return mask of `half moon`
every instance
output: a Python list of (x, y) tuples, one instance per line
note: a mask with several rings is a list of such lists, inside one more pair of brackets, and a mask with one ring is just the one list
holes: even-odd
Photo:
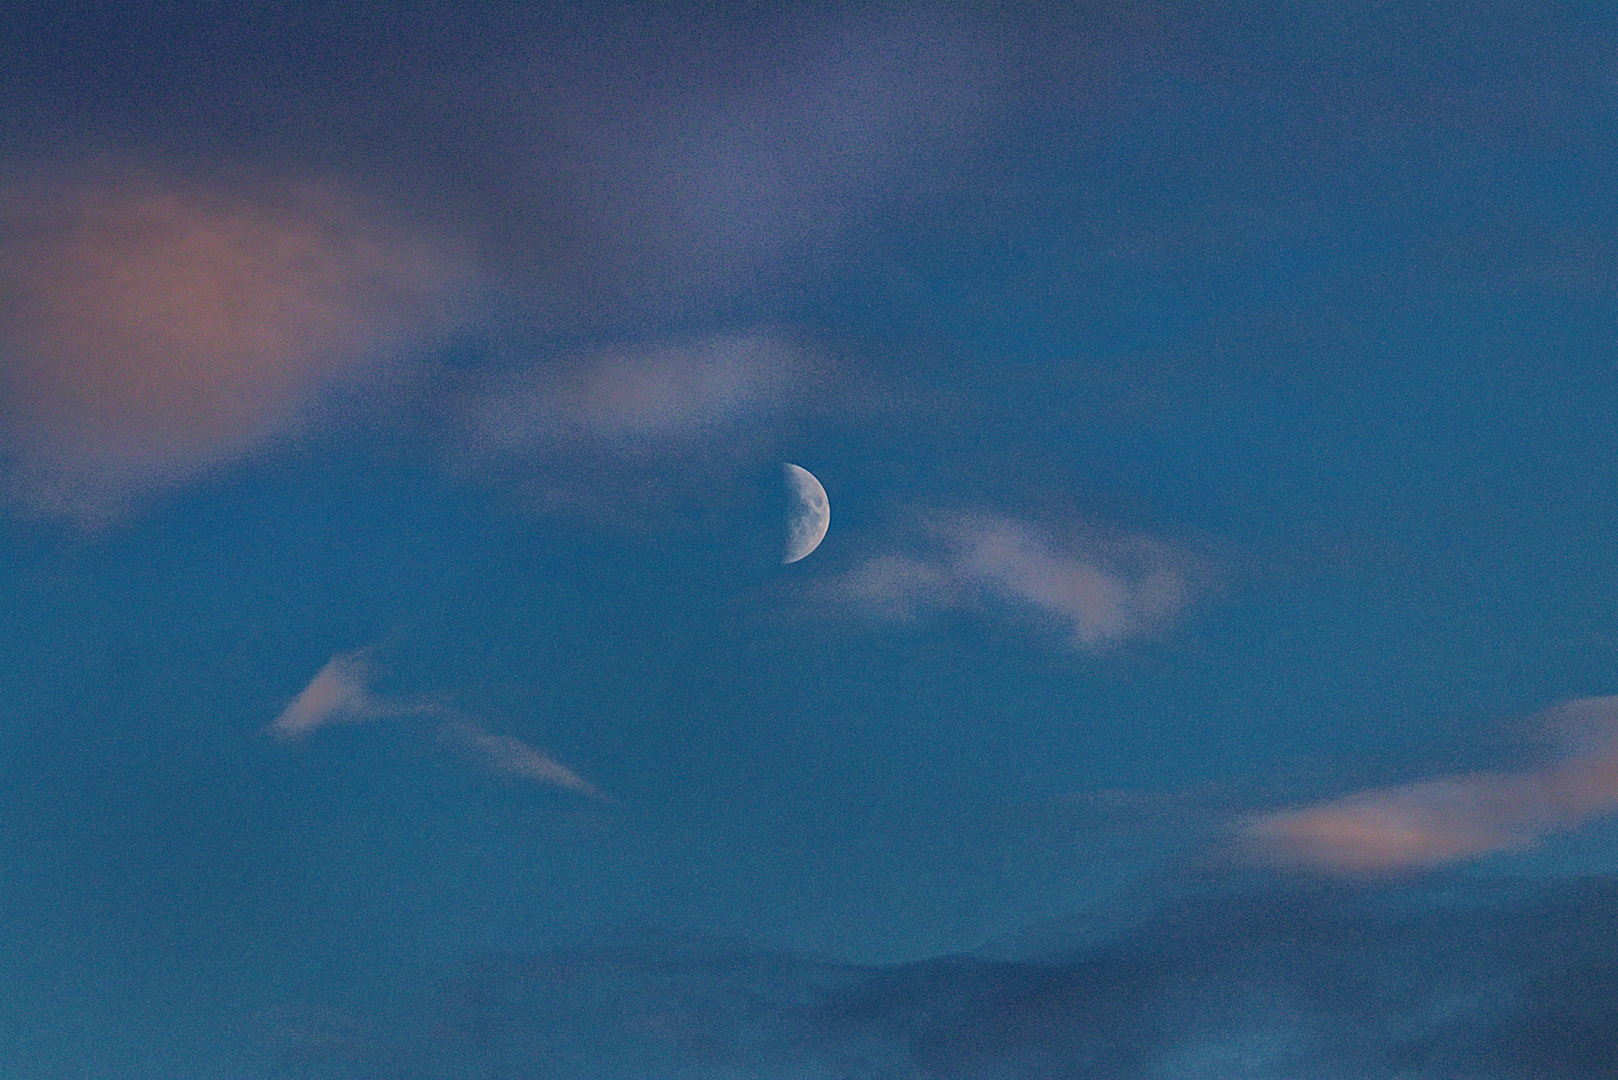
[(783, 563), (788, 564), (801, 560), (817, 548), (828, 531), (830, 518), (829, 501), (825, 490), (816, 477), (807, 470), (791, 463), (783, 463), (783, 471), (795, 497)]

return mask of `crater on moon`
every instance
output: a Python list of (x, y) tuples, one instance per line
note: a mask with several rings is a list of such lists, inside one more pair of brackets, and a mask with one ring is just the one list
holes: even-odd
[(829, 500), (824, 488), (813, 474), (799, 466), (783, 462), (783, 469), (787, 482), (795, 497), (782, 564), (788, 564), (801, 560), (817, 548), (828, 531), (830, 517)]

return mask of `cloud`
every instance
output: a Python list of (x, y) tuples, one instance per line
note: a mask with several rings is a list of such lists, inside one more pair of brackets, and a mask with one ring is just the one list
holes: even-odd
[(930, 517), (915, 551), (871, 556), (827, 586), (833, 598), (882, 616), (908, 618), (948, 609), (996, 607), (1052, 624), (1078, 647), (1097, 648), (1154, 630), (1184, 609), (1192, 600), (1204, 575), (1193, 557), (1161, 542), (1139, 535), (1106, 535), (1094, 529), (1074, 530), (1061, 538), (1007, 516), (981, 514)]
[(359, 723), (394, 717), (453, 717), (438, 729), (439, 740), (468, 753), (484, 767), (496, 773), (549, 784), (601, 800), (611, 801), (603, 792), (543, 752), (516, 738), (490, 733), (474, 721), (460, 717), (435, 700), (382, 699), (372, 695), (373, 669), (369, 659), (370, 647), (333, 657), (267, 729), (281, 740), (300, 739), (321, 728), (340, 723)]
[(482, 397), (471, 410), (473, 444), (489, 452), (516, 453), (541, 448), (582, 444), (630, 450), (676, 439), (716, 434), (777, 402), (791, 381), (797, 356), (787, 344), (765, 335), (741, 335), (650, 347), (606, 350), (542, 366)]
[(1539, 838), (1618, 811), (1618, 696), (1571, 701), (1546, 714), (1547, 725), (1559, 734), (1572, 736), (1583, 747), (1571, 756), (1536, 769), (1513, 773), (1476, 773), (1369, 791), (1313, 806), (1266, 815), (1248, 824), (1245, 834), (1257, 852), (1271, 860), (1348, 873), (1386, 873), (1447, 863), (1532, 844)]
[(456, 466), (541, 516), (591, 520), (612, 528), (654, 533), (707, 528), (724, 515), (739, 516), (755, 493), (758, 464), (778, 456), (779, 430), (826, 399), (827, 373), (812, 361), (808, 349), (772, 332), (751, 332), (606, 347), (577, 354), (537, 358), (528, 370), (489, 380), (483, 390), (469, 395), (461, 411)]
[(495, 773), (557, 786), (600, 800), (609, 800), (607, 796), (594, 786), (543, 752), (517, 738), (490, 733), (474, 722), (464, 720), (446, 724), (440, 728), (440, 739), (469, 753), (486, 768)]
[(1086, 646), (1138, 633), (1184, 606), (1189, 589), (1183, 569), (1172, 565), (1169, 548), (1138, 537), (1105, 548), (1092, 542), (1071, 553), (1057, 552), (1024, 525), (1006, 520), (990, 520), (962, 533), (962, 556), (956, 565), (966, 576), (1069, 623), (1076, 641)]
[(368, 659), (369, 649), (362, 649), (336, 656), (325, 665), (270, 726), (270, 731), (282, 739), (301, 738), (320, 728), (336, 723), (365, 721), (422, 711), (418, 708), (380, 701), (368, 691), (373, 671)]
[(1605, 929), (1618, 914), (1618, 881), (1599, 876), (1577, 881), (1445, 882), (1433, 888), (1345, 886), (1323, 882), (1199, 880), (1173, 899), (1130, 911), (1124, 925), (1071, 951), (1016, 962), (960, 952), (876, 967), (716, 938), (625, 929), (527, 955), (484, 955), (442, 975), (435, 994), (415, 986), (372, 996), (365, 1023), (341, 1031), (384, 1030), (390, 1039), (333, 1039), (329, 1027), (291, 1016), (279, 1039), (287, 1049), (361, 1067), (388, 1053), (471, 1074), (488, 1060), (522, 1062), (546, 1075), (669, 1078), (697, 1075), (1155, 1078), (1161, 1080), (1401, 1077), (1405, 1080), (1474, 1077), (1610, 1080), (1618, 1012), (1618, 945)]
[[(541, 196), (519, 199), (507, 228), (534, 242), (504, 245), (513, 277), (531, 275), (554, 286), (529, 292), (544, 298), (566, 291), (631, 310), (660, 312), (710, 304), (715, 295), (757, 294), (821, 275), (882, 208), (941, 182), (934, 164), (953, 160), (992, 130), (993, 103), (1005, 60), (993, 34), (959, 17), (935, 13), (742, 17), (684, 12), (672, 19), (660, 14), (590, 24), (583, 34), (566, 25), (547, 26), (520, 66), (492, 81), (522, 124), (497, 126), (490, 140), (510, 142), (524, 187)], [(486, 99), (492, 79), (480, 72), (470, 94)]]
[(371, 690), (376, 673), (371, 661), (374, 647), (369, 646), (332, 658), (269, 726), (269, 731), (283, 739), (301, 738), (320, 728), (339, 723), (362, 723), (381, 719), (435, 715), (443, 710), (441, 703), (429, 698), (385, 698), (376, 696)]
[(257, 448), (294, 425), (320, 388), (447, 325), (465, 274), (441, 247), (388, 222), (382, 212), (331, 185), (271, 181), (198, 183), (132, 172), (20, 189), (0, 216), (0, 440), (17, 459), (21, 485), (48, 511), (92, 516), (146, 487), (186, 476)]

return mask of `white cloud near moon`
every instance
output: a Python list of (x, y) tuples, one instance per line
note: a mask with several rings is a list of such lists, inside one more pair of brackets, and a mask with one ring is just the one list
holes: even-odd
[(457, 468), (510, 497), (519, 507), (541, 516), (590, 520), (605, 527), (649, 533), (667, 532), (678, 520), (700, 529), (702, 514), (715, 507), (735, 508), (748, 463), (775, 457), (779, 430), (825, 378), (804, 347), (773, 333), (753, 332), (609, 347), (533, 359), (523, 370), (492, 377), (464, 399), (459, 415)]
[(488, 452), (509, 454), (582, 445), (628, 452), (666, 447), (667, 443), (722, 434), (743, 420), (757, 416), (779, 401), (792, 382), (801, 357), (788, 344), (766, 335), (736, 335), (663, 345), (609, 349), (538, 365), (482, 396), (472, 407), (470, 421), (472, 444)]
[(1171, 545), (1143, 536), (1074, 529), (1063, 535), (1007, 516), (992, 514), (925, 515), (920, 539), (906, 549), (871, 555), (826, 587), (832, 599), (887, 618), (910, 619), (949, 609), (996, 610), (1050, 625), (1075, 646), (1092, 650), (1155, 631), (1184, 610), (1196, 597), (1208, 575), (1198, 560)]

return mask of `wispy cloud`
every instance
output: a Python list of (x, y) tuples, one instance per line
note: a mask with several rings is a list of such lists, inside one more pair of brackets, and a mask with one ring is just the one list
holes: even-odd
[(1265, 815), (1247, 825), (1246, 837), (1260, 854), (1275, 861), (1349, 873), (1384, 873), (1448, 863), (1531, 844), (1542, 837), (1618, 811), (1618, 696), (1572, 701), (1546, 714), (1547, 725), (1560, 734), (1574, 736), (1582, 746), (1571, 756), (1535, 769), (1511, 773), (1475, 773), (1362, 792), (1322, 804)]
[[(815, 275), (875, 213), (910, 190), (927, 164), (958, 153), (992, 129), (992, 103), (1005, 61), (992, 35), (958, 17), (933, 13), (820, 17), (797, 14), (735, 20), (687, 12), (615, 20), (578, 36), (569, 26), (550, 26), (516, 69), (493, 83), (511, 95), (507, 108), (529, 119), (520, 130), (490, 132), (493, 138), (518, 140), (524, 187), (543, 194), (522, 199), (512, 227), (539, 233), (526, 247), (552, 256), (526, 273), (587, 296), (607, 291), (620, 309), (669, 311), (707, 302), (713, 294), (750, 294)], [(533, 255), (514, 249), (508, 258), (515, 277)], [(567, 234), (587, 236), (587, 246), (554, 239)], [(487, 96), (491, 80), (481, 74), (475, 94)]]
[(646, 347), (605, 350), (549, 363), (486, 394), (473, 407), (470, 421), (474, 445), (485, 451), (515, 453), (582, 443), (624, 450), (663, 445), (670, 439), (716, 434), (776, 403), (791, 380), (798, 357), (787, 344), (765, 335), (741, 335)]
[(1052, 624), (1078, 647), (1097, 648), (1152, 631), (1182, 611), (1198, 593), (1205, 574), (1195, 558), (1163, 542), (1139, 535), (1108, 534), (1088, 527), (1058, 534), (1003, 515), (926, 515), (920, 539), (903, 552), (890, 551), (866, 559), (827, 586), (831, 597), (883, 616), (907, 618), (953, 608), (997, 608)]
[(373, 672), (367, 648), (336, 656), (326, 664), (271, 724), (269, 730), (278, 737), (285, 739), (301, 738), (320, 728), (339, 723), (359, 723), (383, 718), (423, 714), (436, 708), (430, 704), (380, 699), (372, 695), (370, 688)]
[(383, 698), (373, 694), (374, 669), (370, 659), (370, 647), (338, 655), (328, 662), (269, 726), (268, 730), (283, 741), (301, 739), (324, 727), (342, 723), (359, 723), (388, 718), (423, 717), (444, 720), (438, 730), (438, 740), (467, 754), (490, 772), (552, 785), (608, 802), (610, 797), (542, 751), (515, 737), (495, 734), (434, 699)]
[(19, 460), (23, 484), (37, 506), (75, 516), (96, 516), (144, 487), (180, 478), (258, 447), (295, 424), (317, 390), (387, 351), (444, 326), (463, 275), (443, 249), (388, 222), (378, 210), (329, 185), (270, 181), (198, 183), (126, 171), (88, 180), (40, 184), (19, 193), (0, 214), (0, 341), (8, 357), (0, 376), (0, 442)]
[(442, 725), (439, 734), (443, 741), (469, 754), (491, 772), (560, 787), (600, 800), (611, 801), (599, 789), (545, 753), (517, 738), (489, 732), (473, 721), (459, 720)]
[(462, 405), (456, 465), (541, 516), (588, 519), (615, 529), (662, 532), (672, 527), (702, 528), (716, 514), (735, 513), (754, 493), (753, 470), (776, 455), (780, 430), (813, 404), (828, 378), (808, 349), (785, 336), (759, 331), (605, 347), (577, 353), (535, 357), (524, 371), (489, 380)]

